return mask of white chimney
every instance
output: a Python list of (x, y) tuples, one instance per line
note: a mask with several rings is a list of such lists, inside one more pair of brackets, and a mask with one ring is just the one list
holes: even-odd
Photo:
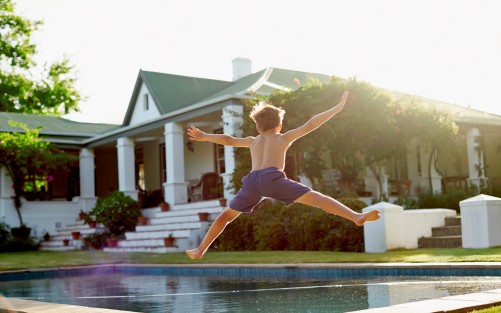
[(239, 79), (248, 75), (252, 74), (251, 63), (252, 63), (250, 59), (246, 58), (236, 58), (232, 61), (233, 65), (233, 81), (235, 81)]

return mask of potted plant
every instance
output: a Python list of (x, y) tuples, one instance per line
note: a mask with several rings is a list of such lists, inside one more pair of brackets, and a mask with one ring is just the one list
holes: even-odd
[(63, 245), (65, 246), (69, 246), (69, 244), (70, 240), (68, 239), (63, 239)]
[(87, 213), (82, 210), (79, 212), (79, 220), (85, 220), (85, 219), (87, 215)]
[(226, 207), (227, 203), (227, 199), (223, 197), (221, 197), (218, 199), (221, 206)]
[(73, 232), (71, 232), (72, 238), (74, 240), (79, 240), (80, 238), (81, 233), (77, 231)]
[(142, 215), (138, 217), (138, 221), (139, 225), (143, 225), (141, 226), (147, 225), (148, 221), (148, 217)]
[(49, 232), (45, 232), (43, 236), (44, 241), (50, 241), (50, 236)]
[(169, 211), (170, 207), (168, 203), (164, 201), (163, 200), (160, 204), (160, 207), (162, 212), (166, 212)]
[(118, 247), (118, 243), (119, 239), (115, 237), (111, 237), (106, 239), (106, 246), (109, 248), (116, 248)]
[(95, 218), (96, 222), (106, 226), (106, 232), (111, 240), (109, 244), (112, 245), (114, 241), (118, 241), (118, 239), (123, 238), (125, 233), (128, 231), (133, 231), (138, 223), (138, 218), (141, 214), (139, 203), (130, 197), (119, 191), (117, 191), (110, 194), (109, 196), (98, 199), (94, 208), (92, 209), (91, 213)]
[(207, 212), (200, 212), (198, 213), (199, 219), (200, 221), (204, 222), (208, 221), (209, 213)]
[(84, 221), (84, 223), (88, 225), (89, 225), (90, 228), (95, 228), (97, 224), (95, 217), (92, 212), (90, 212), (85, 216)]
[(31, 232), (32, 229), (23, 224), (19, 227), (17, 227), (11, 228), (11, 233), (13, 237), (22, 239), (26, 239), (30, 236)]
[(164, 238), (164, 246), (167, 247), (174, 247), (174, 245), (175, 237), (174, 239), (172, 232), (168, 237)]

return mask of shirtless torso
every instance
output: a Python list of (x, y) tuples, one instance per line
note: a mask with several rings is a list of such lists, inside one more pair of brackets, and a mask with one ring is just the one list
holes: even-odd
[(291, 142), (285, 138), (283, 134), (277, 133), (272, 133), (268, 134), (261, 134), (254, 138), (249, 148), (250, 148), (252, 163), (252, 171), (256, 171), (262, 169), (270, 167), (275, 167), (283, 171), (285, 166), (285, 157), (287, 149), (291, 146)]

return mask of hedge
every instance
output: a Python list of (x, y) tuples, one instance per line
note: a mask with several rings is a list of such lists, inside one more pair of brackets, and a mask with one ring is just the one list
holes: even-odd
[[(350, 221), (338, 216), (328, 214), (320, 209), (298, 204), (287, 207), (282, 203), (269, 200), (265, 200), (249, 214), (242, 214), (228, 226), (216, 242), (215, 246), (224, 251), (265, 250), (290, 250), (363, 252), (364, 247), (363, 234), (363, 228), (357, 226)], [(367, 204), (355, 198), (343, 198), (338, 200), (359, 213)]]

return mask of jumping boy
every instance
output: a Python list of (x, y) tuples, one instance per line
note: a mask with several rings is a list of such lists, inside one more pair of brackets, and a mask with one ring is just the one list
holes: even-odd
[(192, 259), (200, 259), (215, 239), (221, 234), (225, 227), (243, 212), (250, 213), (263, 197), (267, 197), (283, 201), (288, 205), (296, 202), (319, 208), (328, 213), (337, 215), (345, 218), (360, 226), (369, 221), (374, 221), (380, 218), (380, 212), (376, 210), (364, 213), (357, 213), (333, 198), (319, 193), (304, 185), (287, 178), (284, 172), (286, 152), (293, 142), (311, 132), (326, 122), (343, 109), (349, 93), (345, 91), (338, 105), (314, 116), (308, 122), (297, 128), (281, 134), (282, 122), (285, 111), (272, 105), (261, 102), (254, 106), (250, 114), (255, 123), (259, 135), (255, 137), (238, 138), (223, 134), (208, 134), (191, 125), (187, 132), (190, 140), (211, 142), (223, 145), (250, 148), (252, 163), (252, 171), (242, 179), (242, 187), (230, 203), (214, 221), (198, 248), (185, 252)]

